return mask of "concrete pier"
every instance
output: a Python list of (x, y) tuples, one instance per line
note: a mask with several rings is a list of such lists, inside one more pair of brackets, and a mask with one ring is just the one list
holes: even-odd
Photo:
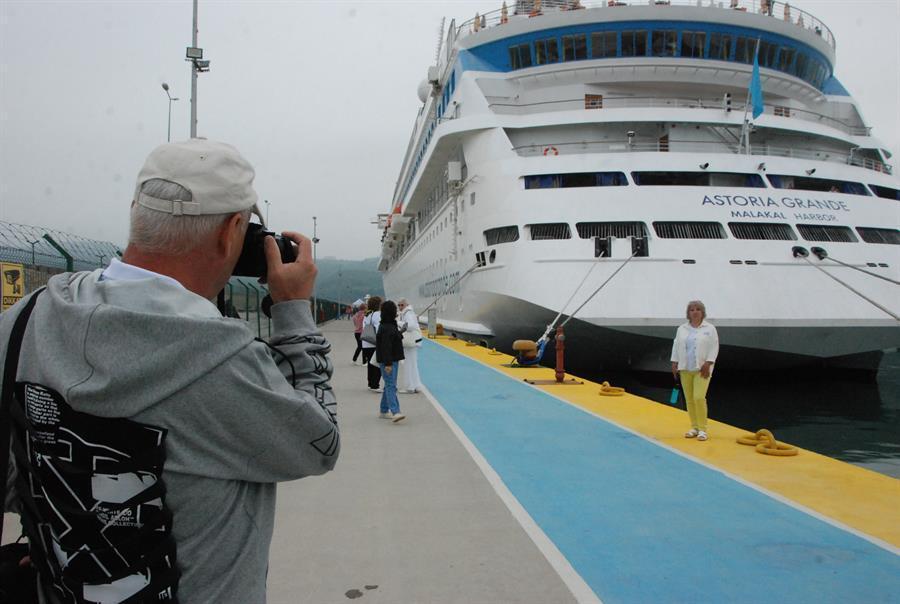
[(425, 394), (400, 395), (401, 409), (408, 418), (397, 424), (377, 417), (380, 395), (367, 390), (365, 366), (350, 364), (355, 344), (350, 321), (333, 321), (322, 328), (333, 347), (334, 387), (338, 401), (342, 441), (341, 457), (333, 473), (279, 485), (275, 534), (271, 547), (268, 602), (278, 604), (343, 602), (358, 598), (361, 603), (566, 603), (576, 601), (567, 586), (515, 518)]

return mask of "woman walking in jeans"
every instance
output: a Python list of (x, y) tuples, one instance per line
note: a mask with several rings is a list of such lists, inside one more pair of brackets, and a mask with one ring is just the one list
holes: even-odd
[(376, 339), (376, 358), (381, 368), (382, 377), (384, 381), (384, 388), (380, 403), (380, 418), (390, 419), (396, 423), (406, 418), (400, 411), (396, 385), (399, 361), (404, 359), (402, 339), (397, 323), (397, 306), (393, 301), (387, 300), (381, 306), (380, 322)]

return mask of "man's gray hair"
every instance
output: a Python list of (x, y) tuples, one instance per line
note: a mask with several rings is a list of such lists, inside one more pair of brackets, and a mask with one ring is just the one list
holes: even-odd
[[(213, 233), (232, 214), (188, 215), (175, 216), (171, 214), (147, 208), (135, 202), (131, 208), (129, 243), (148, 252), (170, 255), (176, 255), (188, 252)], [(161, 179), (150, 179), (142, 185), (141, 192), (154, 198), (171, 201), (192, 201), (192, 195), (190, 191), (176, 183)], [(251, 212), (249, 209), (243, 212), (245, 220), (249, 222)]]

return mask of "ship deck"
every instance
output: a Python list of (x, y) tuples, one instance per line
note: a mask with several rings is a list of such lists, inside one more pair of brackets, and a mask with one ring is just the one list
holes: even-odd
[(349, 322), (339, 320), (322, 328), (332, 343), (343, 447), (338, 467), (330, 474), (280, 485), (269, 572), (269, 603), (342, 602), (352, 599), (370, 603), (730, 602), (757, 602), (762, 598), (798, 602), (897, 602), (900, 585), (900, 481), (801, 449), (798, 457), (770, 458), (734, 441), (742, 431), (714, 421), (710, 426), (711, 441), (703, 443), (682, 438), (687, 422), (683, 411), (634, 396), (599, 397), (600, 385), (531, 387), (522, 378), (553, 378), (551, 369), (506, 369), (509, 357), (447, 339), (428, 340), (420, 351), (420, 369), (427, 392), (401, 396), (401, 407), (409, 418), (397, 425), (377, 418), (378, 398), (365, 388), (365, 368), (349, 364), (355, 344)]

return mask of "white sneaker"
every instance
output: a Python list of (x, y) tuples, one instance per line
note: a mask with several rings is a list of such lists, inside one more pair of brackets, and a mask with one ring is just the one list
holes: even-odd
[(390, 412), (383, 413), (379, 413), (379, 418), (384, 419), (393, 419), (394, 417), (393, 413), (389, 411)]
[(393, 423), (397, 423), (405, 419), (407, 417), (402, 413), (397, 413), (392, 416), (392, 421)]

